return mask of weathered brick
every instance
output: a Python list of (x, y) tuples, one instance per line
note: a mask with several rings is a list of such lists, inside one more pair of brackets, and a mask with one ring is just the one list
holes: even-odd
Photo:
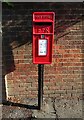
[[(39, 5), (35, 3), (32, 6), (32, 3), (12, 3), (14, 4), (14, 8), (9, 7), (3, 3), (3, 9), (2, 13), (3, 13), (2, 19), (3, 23), (2, 22), (3, 28), (3, 69), (4, 73), (7, 77), (7, 83), (8, 97), (11, 101), (22, 102), (23, 102), (26, 97), (29, 98), (33, 98), (38, 97), (38, 65), (33, 64), (32, 61), (32, 12), (37, 11), (50, 11), (50, 9), (56, 13), (55, 25), (54, 34), (53, 53), (52, 58), (53, 56), (52, 64), (44, 66), (44, 97), (49, 97), (64, 98), (68, 99), (75, 98), (82, 98), (81, 92), (82, 83), (84, 76), (83, 74), (84, 70), (84, 43), (82, 35), (83, 31), (82, 26), (82, 10), (81, 3), (76, 3), (72, 4), (72, 3), (67, 4), (61, 3), (54, 3), (51, 7), (51, 3), (39, 3)], [(65, 5), (66, 7), (63, 6)]]

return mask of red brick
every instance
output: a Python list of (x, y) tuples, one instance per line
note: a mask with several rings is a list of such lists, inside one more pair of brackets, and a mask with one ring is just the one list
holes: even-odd
[[(77, 19), (75, 15), (73, 15), (73, 10), (69, 15), (68, 13), (68, 9), (72, 10), (72, 4), (71, 2), (71, 6), (65, 10), (62, 7), (60, 10), (60, 4), (58, 4), (58, 9), (54, 3), (54, 8), (50, 7), (56, 12), (55, 29), (54, 33), (55, 33), (54, 37), (53, 48), (53, 53), (52, 58), (53, 56), (52, 64), (48, 65), (44, 65), (44, 96), (46, 97), (67, 98), (65, 99), (77, 98), (81, 98), (81, 81), (83, 80), (84, 76), (83, 74), (84, 70), (84, 46), (84, 42), (82, 39), (82, 32), (83, 34), (81, 18)], [(6, 34), (6, 35), (7, 36), (3, 35), (3, 41), (6, 42), (3, 46), (3, 63), (5, 71), (8, 69), (12, 71), (7, 74), (6, 73), (7, 78), (8, 90), (8, 97), (11, 101), (22, 102), (24, 98), (34, 98), (38, 97), (38, 65), (32, 63), (32, 34), (31, 35), (32, 26), (31, 21), (32, 23), (31, 9), (33, 13), (36, 9), (36, 6), (38, 11), (38, 6), (37, 4), (34, 9), (33, 7), (28, 9), (23, 3), (23, 5), (19, 5), (19, 12), (17, 12), (17, 8), (16, 6), (13, 13), (10, 8), (5, 8), (4, 6), (3, 10), (5, 10), (3, 13), (3, 34), (7, 33)], [(27, 16), (25, 17), (20, 17), (21, 21), (19, 21), (19, 16), (23, 16), (22, 12), (20, 11), (26, 11), (24, 16)], [(40, 6), (39, 10), (45, 10), (45, 2), (43, 6)], [(74, 6), (74, 11), (75, 9), (79, 12), (77, 13), (82, 12)], [(14, 64), (15, 68), (16, 69), (11, 70), (12, 69), (12, 65), (11, 64)], [(48, 12), (49, 8), (48, 4), (46, 9)], [(10, 23), (10, 17), (12, 13), (11, 21), (12, 20)], [(74, 25), (71, 23), (75, 22), (75, 24)], [(16, 16), (16, 18), (12, 17)], [(7, 27), (4, 25), (8, 25)], [(5, 12), (9, 11), (8, 13)], [(79, 14), (76, 15), (79, 16)], [(9, 63), (10, 67), (9, 69)], [(12, 63), (11, 61), (12, 58)]]

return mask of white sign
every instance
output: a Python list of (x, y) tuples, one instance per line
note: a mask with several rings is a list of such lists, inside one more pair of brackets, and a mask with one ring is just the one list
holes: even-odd
[(45, 39), (39, 39), (38, 48), (38, 55), (47, 55), (47, 40)]

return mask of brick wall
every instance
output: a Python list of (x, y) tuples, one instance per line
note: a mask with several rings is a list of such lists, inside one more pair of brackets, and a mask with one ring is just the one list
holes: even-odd
[(53, 60), (52, 64), (44, 66), (44, 97), (53, 97), (70, 99), (71, 98), (75, 98), (82, 99), (82, 86), (84, 67), (83, 68), (84, 62), (84, 43), (82, 35), (83, 30), (82, 28), (83, 24), (82, 13), (83, 9), (82, 7), (82, 3), (40, 3), (36, 2), (38, 3), (13, 3), (12, 2), (13, 6), (8, 6), (7, 4), (3, 3), (3, 9), (2, 13), (3, 27), (3, 75), (5, 78), (6, 87), (7, 95), (7, 99), (13, 101), (24, 103), (25, 98), (34, 98), (38, 97), (38, 65), (33, 64), (32, 61), (32, 13), (36, 11), (51, 11), (55, 12), (55, 30), (53, 50)]

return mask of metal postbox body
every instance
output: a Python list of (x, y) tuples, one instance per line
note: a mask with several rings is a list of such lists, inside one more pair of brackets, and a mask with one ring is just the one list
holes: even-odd
[(33, 42), (32, 46), (33, 56), (33, 63), (36, 64), (50, 64), (52, 61), (52, 48), (54, 37), (54, 16), (55, 18), (54, 12), (34, 12), (33, 15)]

